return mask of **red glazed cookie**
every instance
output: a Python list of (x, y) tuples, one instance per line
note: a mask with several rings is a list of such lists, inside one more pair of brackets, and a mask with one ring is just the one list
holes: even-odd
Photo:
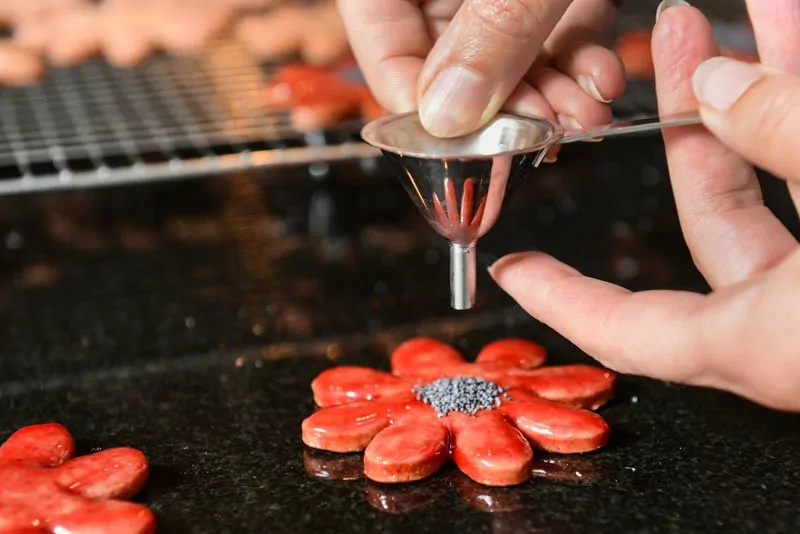
[(41, 534), (57, 532), (111, 534), (149, 534), (155, 531), (154, 515), (144, 506), (119, 500), (130, 498), (141, 490), (148, 476), (148, 462), (141, 452), (126, 447), (113, 448), (73, 459), (74, 439), (62, 425), (54, 423), (27, 426), (14, 433), (0, 448), (0, 534)]
[[(328, 129), (343, 120), (360, 117), (369, 120), (382, 116), (384, 112), (364, 83), (346, 80), (343, 74), (319, 67), (297, 64), (292, 64), (280, 68), (265, 89), (262, 102), (267, 109), (289, 110), (293, 127), (301, 131)], [(346, 68), (352, 68), (347, 61), (342, 66)]]
[(392, 374), (361, 367), (339, 367), (322, 372), (312, 383), (314, 398), (321, 408), (302, 423), (303, 442), (310, 447), (335, 452), (365, 451), (364, 472), (369, 479), (385, 483), (410, 482), (431, 476), (449, 457), (473, 481), (490, 486), (506, 486), (522, 483), (532, 475), (533, 448), (556, 453), (580, 453), (594, 450), (606, 445), (609, 432), (607, 423), (592, 410), (604, 404), (612, 395), (615, 378), (609, 371), (585, 365), (542, 367), (546, 356), (544, 348), (527, 340), (507, 339), (488, 344), (480, 353), (475, 363), (469, 363), (453, 348), (432, 338), (414, 338), (398, 346), (391, 357)]

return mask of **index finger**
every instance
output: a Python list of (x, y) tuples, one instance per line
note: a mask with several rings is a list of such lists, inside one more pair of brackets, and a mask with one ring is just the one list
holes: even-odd
[[(672, 186), (683, 233), (697, 266), (714, 288), (734, 284), (774, 265), (796, 246), (796, 240), (764, 204), (759, 183), (752, 167), (703, 128), (699, 127), (667, 129), (663, 133)], [(676, 6), (663, 11), (653, 31), (653, 54), (659, 110), (664, 116), (698, 107), (691, 81), (692, 74), (702, 62), (718, 54), (709, 23), (702, 13), (692, 7)]]
[(616, 371), (672, 381), (699, 384), (705, 381), (704, 363), (698, 346), (701, 339), (697, 319), (706, 295), (675, 291), (650, 291), (634, 293), (613, 284), (584, 276), (576, 270), (540, 252), (512, 254), (501, 258), (490, 269), (490, 273), (497, 283), (532, 316), (558, 332), (585, 352)]
[(425, 20), (418, 3), (406, 0), (337, 0), (338, 4), (354, 54), (373, 93), (382, 106), (394, 112), (403, 112), (416, 110), (416, 87), (419, 74), (432, 45)]

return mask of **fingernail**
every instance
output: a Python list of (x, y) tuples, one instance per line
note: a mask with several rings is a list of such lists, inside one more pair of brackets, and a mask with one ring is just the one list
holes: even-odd
[[(571, 117), (563, 115), (557, 115), (557, 119), (560, 125), (568, 131), (582, 130), (583, 128), (581, 124), (575, 119)], [(603, 141), (603, 137), (592, 138), (583, 140), (582, 142), (590, 143), (594, 143)], [(546, 158), (543, 162), (547, 162)]]
[(693, 77), (693, 85), (696, 98), (701, 102), (719, 111), (725, 111), (732, 107), (752, 85), (765, 76), (765, 72), (757, 67), (728, 58), (716, 57), (706, 61), (699, 66)]
[(448, 137), (466, 134), (476, 127), (489, 102), (491, 95), (490, 87), (487, 81), (472, 71), (462, 67), (451, 67), (444, 70), (437, 75), (425, 94), (420, 104), (420, 118), (423, 125), (433, 136)]
[(558, 156), (556, 155), (547, 155), (542, 161), (549, 164), (556, 163), (558, 160)]
[(540, 252), (519, 252), (510, 254), (500, 258), (493, 263), (488, 269), (490, 275), (500, 286), (508, 286), (525, 280), (530, 272), (531, 261), (535, 261), (537, 266), (541, 268), (557, 269), (562, 275), (571, 276), (576, 276), (581, 274), (578, 270), (568, 265), (561, 262), (555, 258)]
[(508, 272), (512, 268), (519, 264), (524, 259), (531, 254), (527, 252), (517, 252), (502, 257), (496, 260), (493, 264), (488, 267), (488, 273), (496, 282), (500, 283), (499, 279), (503, 274)]
[(659, 18), (663, 12), (667, 9), (671, 7), (680, 6), (690, 6), (691, 4), (684, 0), (663, 0), (659, 5), (657, 9), (656, 18), (656, 23), (658, 23)]
[(559, 124), (563, 127), (568, 130), (579, 130), (583, 129), (580, 123), (575, 119), (571, 117), (564, 115), (559, 114), (557, 117)]
[(590, 76), (582, 75), (578, 75), (577, 80), (580, 87), (588, 94), (600, 102), (605, 103), (611, 103), (613, 100), (606, 99), (601, 95), (594, 81)]

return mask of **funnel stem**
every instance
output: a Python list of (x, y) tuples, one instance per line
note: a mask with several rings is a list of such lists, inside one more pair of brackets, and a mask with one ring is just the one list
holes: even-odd
[(463, 244), (452, 242), (450, 244), (450, 268), (451, 290), (451, 308), (458, 310), (466, 310), (473, 308), (476, 291), (476, 251), (475, 244)]

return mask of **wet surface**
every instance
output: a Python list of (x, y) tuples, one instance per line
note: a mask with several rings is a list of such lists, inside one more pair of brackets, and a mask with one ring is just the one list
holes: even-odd
[[(452, 341), (471, 358), (489, 340), (508, 335), (528, 337), (549, 347), (553, 364), (589, 360), (570, 344), (524, 315), (486, 277), (484, 268), (503, 253), (540, 248), (592, 275), (638, 289), (663, 287), (706, 290), (680, 237), (658, 136), (567, 146), (558, 165), (547, 166), (521, 187), (496, 226), (479, 244), (479, 302), (475, 310), (461, 314), (448, 309), (446, 243), (423, 222), (399, 184), (376, 167), (356, 163), (72, 194), (0, 199), (0, 308), (3, 344), (0, 362), (0, 438), (26, 424), (59, 420), (75, 434), (79, 453), (119, 444), (142, 448), (153, 464), (152, 478), (139, 498), (156, 512), (162, 532), (622, 532), (791, 532), (799, 528), (800, 419), (760, 408), (726, 394), (623, 377), (615, 400), (600, 411), (613, 430), (607, 448), (578, 458), (538, 455), (532, 480), (517, 489), (489, 489), (474, 485), (449, 466), (428, 481), (397, 488), (364, 481), (359, 456), (340, 456), (305, 450), (300, 439), (300, 421), (314, 410), (308, 383), (320, 370), (349, 362), (386, 368), (389, 349), (409, 335), (428, 334)], [(796, 232), (798, 226), (782, 186), (765, 177), (768, 201)]]
[[(338, 363), (388, 368), (387, 354), (395, 344), (412, 335), (432, 335), (454, 343), (471, 359), (485, 342), (504, 336), (522, 336), (546, 345), (554, 364), (591, 361), (571, 344), (525, 315), (489, 279), (484, 269), (504, 253), (540, 248), (590, 275), (636, 289), (669, 288), (707, 291), (680, 236), (659, 137), (651, 136), (566, 146), (557, 165), (546, 165), (521, 187), (493, 230), (479, 242), (478, 306), (468, 313), (449, 310), (447, 244), (425, 224), (399, 184), (372, 160), (87, 192), (0, 198), (0, 441), (20, 426), (47, 421), (61, 421), (77, 437), (78, 455), (119, 444), (142, 449), (151, 461), (152, 476), (138, 500), (153, 508), (163, 533), (444, 532), (496, 533), (669, 532), (797, 532), (800, 527), (800, 418), (776, 413), (726, 394), (622, 376), (616, 398), (600, 410), (613, 432), (607, 448), (583, 456), (536, 455), (532, 480), (516, 488), (486, 488), (469, 481), (451, 463), (427, 481), (392, 487), (364, 480), (361, 455), (339, 455), (306, 449), (300, 439), (300, 421), (314, 410), (309, 384), (317, 373)], [(765, 177), (766, 201), (799, 236), (800, 227), (782, 184)], [(620, 116), (654, 111), (652, 89), (644, 84), (615, 105)], [(647, 0), (622, 19), (623, 26), (651, 25), (658, 0)], [(724, 2), (693, 2), (707, 12), (736, 21), (743, 11)]]

